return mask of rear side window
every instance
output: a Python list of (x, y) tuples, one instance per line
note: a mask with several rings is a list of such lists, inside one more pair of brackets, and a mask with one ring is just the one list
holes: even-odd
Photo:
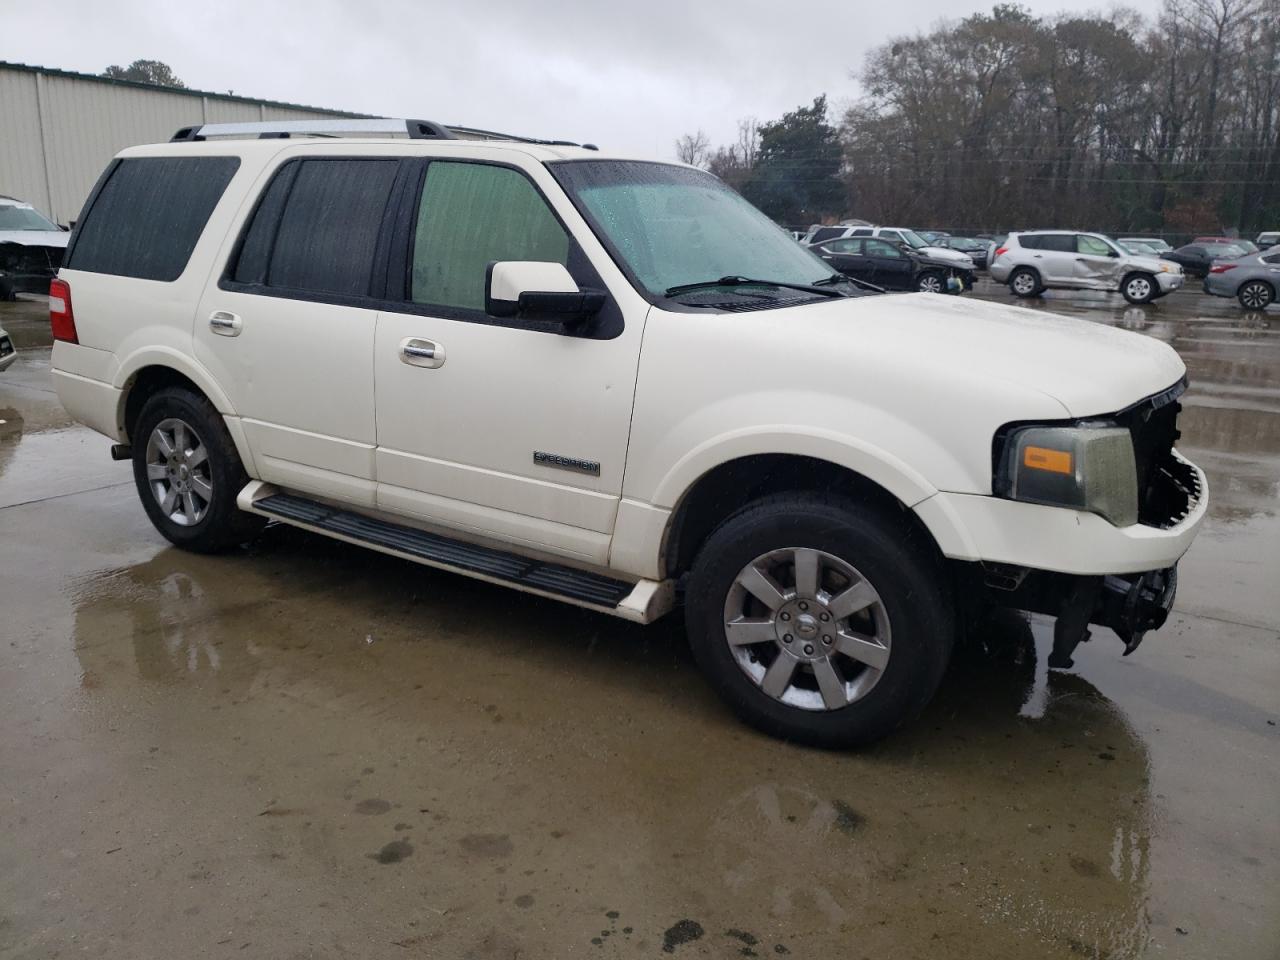
[(816, 231), (813, 236), (812, 243), (819, 243), (843, 235), (844, 228), (829, 228), (821, 228)]
[(1044, 240), (1044, 236), (1037, 236), (1023, 235), (1016, 238), (1018, 243), (1022, 248), (1029, 249), (1043, 249), (1042, 241)]
[(532, 261), (568, 263), (570, 244), (568, 235), (535, 187), (518, 170), (477, 163), (434, 161), (429, 164), (423, 187), (412, 251), (411, 299), (418, 303), (483, 311), (487, 265), (497, 261)]
[[(348, 296), (368, 296), (376, 247), (399, 163), (396, 159), (309, 159), (298, 162), (284, 198), (272, 183), (248, 233), (234, 276), (251, 275), (254, 269), (247, 255), (270, 247), (265, 279), (266, 286)], [(264, 231), (273, 219), (271, 208), (283, 202), (273, 243), (258, 231), (257, 218), (264, 218)]]
[(213, 210), (238, 167), (238, 157), (127, 157), (112, 168), (78, 225), (66, 265), (69, 269), (151, 280), (171, 282), (181, 275)]

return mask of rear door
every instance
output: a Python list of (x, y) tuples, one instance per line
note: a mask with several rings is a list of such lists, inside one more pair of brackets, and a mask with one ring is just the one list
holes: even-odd
[(375, 267), (389, 199), (405, 162), (395, 156), (344, 156), (318, 157), (312, 154), (288, 158), (263, 178), (266, 185), (240, 236), (229, 238), (223, 276), (207, 286), (195, 318), (195, 354), (224, 388), (242, 421), (262, 479), (304, 492), (366, 506), (374, 505), (374, 448), (375, 444), (373, 354), (378, 295)]
[(1042, 234), (1038, 236), (1039, 248), (1033, 258), (1045, 281), (1051, 284), (1061, 286), (1077, 286), (1075, 271), (1076, 241), (1074, 234)]
[(1121, 261), (1110, 246), (1098, 238), (1090, 235), (1079, 234), (1075, 236), (1076, 244), (1076, 256), (1074, 264), (1074, 276), (1080, 286), (1095, 289), (1111, 290), (1118, 289)]
[(845, 275), (862, 280), (870, 281), (873, 269), (872, 265), (863, 254), (863, 240), (854, 237), (832, 241), (819, 248), (819, 255), (836, 270)]

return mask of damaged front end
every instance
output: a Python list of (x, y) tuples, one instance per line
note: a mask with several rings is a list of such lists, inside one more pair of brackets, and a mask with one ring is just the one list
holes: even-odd
[(0, 241), (0, 300), (12, 300), (17, 293), (26, 292), (48, 294), (50, 280), (57, 274), (66, 249), (61, 246), (39, 245)]

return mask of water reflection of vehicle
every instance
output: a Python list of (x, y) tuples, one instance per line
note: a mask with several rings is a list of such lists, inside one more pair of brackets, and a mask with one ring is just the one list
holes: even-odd
[(958, 657), (940, 695), (915, 728), (866, 757), (869, 769), (848, 778), (843, 789), (825, 775), (744, 781), (709, 825), (708, 834), (730, 902), (763, 904), (762, 929), (788, 918), (805, 917), (816, 931), (858, 928), (874, 936), (879, 925), (896, 952), (916, 955), (908, 943), (931, 944), (981, 926), (985, 952), (992, 956), (1039, 955), (1031, 940), (1087, 957), (1136, 957), (1147, 941), (1150, 820), (1150, 791), (1147, 749), (1115, 706), (1080, 676), (1047, 672), (1038, 654), (1031, 625), (1019, 615), (1005, 613), (983, 625)]

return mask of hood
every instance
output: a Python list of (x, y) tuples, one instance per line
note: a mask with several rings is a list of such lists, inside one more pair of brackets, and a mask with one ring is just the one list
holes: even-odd
[[(1082, 417), (1113, 413), (1171, 386), (1187, 373), (1182, 360), (1170, 346), (1150, 337), (1101, 324), (1023, 307), (929, 294), (904, 294), (863, 297), (797, 309), (786, 325), (796, 335), (794, 324), (807, 314), (824, 329), (812, 331), (816, 337), (831, 337), (825, 318), (838, 312), (845, 321), (852, 354), (870, 363), (872, 354), (911, 377), (927, 382), (932, 367), (951, 382), (962, 376), (976, 385), (999, 382), (1052, 397), (1064, 408), (1063, 416)], [(1009, 421), (1024, 418), (1018, 410), (1009, 410)]]
[(942, 260), (954, 263), (961, 263), (972, 262), (971, 258), (966, 254), (947, 248), (932, 246), (918, 248), (918, 253), (938, 260)]
[(38, 246), (66, 248), (71, 233), (63, 231), (7, 230), (0, 230), (0, 243), (14, 243), (26, 246)]

